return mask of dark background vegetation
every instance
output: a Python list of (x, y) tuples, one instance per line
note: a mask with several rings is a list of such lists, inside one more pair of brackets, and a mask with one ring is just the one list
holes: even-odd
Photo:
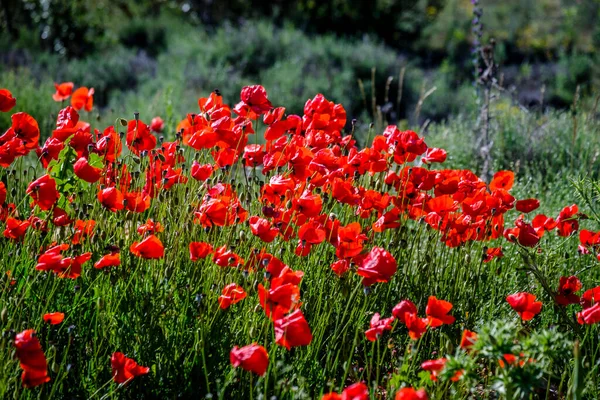
[[(439, 120), (474, 109), (472, 34), (473, 3), (469, 0), (324, 0), (272, 0), (266, 1), (168, 0), (115, 1), (111, 0), (0, 0), (0, 72), (4, 82), (26, 80), (52, 91), (51, 82), (70, 81), (95, 88), (97, 106), (123, 112), (165, 109), (161, 101), (168, 93), (171, 105), (177, 114), (195, 111), (195, 99), (218, 87), (229, 102), (236, 102), (241, 85), (259, 83), (266, 87), (275, 104), (286, 104), (290, 112), (301, 112), (304, 102), (318, 92), (346, 106), (351, 117), (373, 119), (371, 96), (374, 88), (377, 102), (390, 121), (407, 120), (420, 123), (426, 119)], [(570, 106), (578, 84), (582, 97), (592, 95), (599, 84), (600, 0), (504, 0), (481, 0), (484, 44), (492, 37), (497, 41), (495, 54), (500, 66), (499, 77), (513, 99), (528, 107), (543, 104), (561, 108)], [(416, 116), (415, 109), (420, 94), (433, 87), (437, 89)], [(404, 66), (406, 71), (401, 102), (398, 106), (397, 87), (399, 73)], [(394, 76), (385, 104), (386, 81)]]

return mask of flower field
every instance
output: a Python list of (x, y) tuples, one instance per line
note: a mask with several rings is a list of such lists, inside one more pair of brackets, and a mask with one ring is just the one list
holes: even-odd
[(600, 187), (592, 181), (574, 181), (568, 202), (550, 211), (541, 196), (528, 193), (514, 171), (500, 169), (484, 180), (471, 170), (446, 167), (451, 153), (427, 144), (429, 138), (391, 124), (359, 138), (343, 106), (318, 94), (306, 102), (302, 115), (287, 114), (284, 105), (275, 104), (261, 85), (242, 87), (238, 104), (226, 105), (218, 89), (198, 100), (198, 108), (178, 118), (133, 113), (131, 119), (117, 118), (111, 126), (101, 126), (94, 117), (94, 89), (67, 83), (56, 84), (56, 93), (40, 93), (56, 102), (55, 125), (51, 131), (40, 130), (39, 117), (19, 110), (19, 92), (0, 89), (0, 111), (11, 115), (11, 126), (1, 126), (0, 147), (1, 308), (0, 398), (52, 398), (387, 399), (540, 398), (599, 399), (600, 219), (595, 207)]

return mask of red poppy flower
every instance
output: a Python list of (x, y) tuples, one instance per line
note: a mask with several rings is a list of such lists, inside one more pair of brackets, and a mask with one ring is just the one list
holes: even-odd
[(191, 176), (195, 179), (199, 181), (206, 181), (212, 175), (213, 169), (212, 164), (205, 164), (201, 165), (196, 161), (194, 161), (191, 168)]
[(47, 369), (47, 362), (40, 343), (33, 329), (29, 329), (17, 334), (14, 343), (16, 350), (16, 355), (20, 362), (20, 365), (23, 370), (21, 377), (23, 385), (28, 388), (34, 387), (50, 381)]
[(66, 212), (66, 211), (59, 207), (55, 206), (53, 209), (53, 219), (52, 221), (55, 226), (65, 226), (69, 225), (73, 222), (72, 220)]
[(0, 144), (12, 138), (16, 138), (24, 148), (24, 152), (20, 149), (16, 149), (20, 155), (26, 155), (29, 151), (38, 147), (40, 135), (40, 131), (38, 123), (33, 117), (26, 113), (22, 112), (18, 112), (11, 116), (12, 124), (8, 131), (0, 137)]
[(247, 213), (241, 206), (238, 199), (233, 199), (226, 195), (225, 198), (215, 198), (205, 199), (194, 214), (196, 218), (194, 221), (205, 227), (220, 226), (229, 226), (238, 222), (242, 222), (247, 218)]
[(553, 218), (549, 218), (541, 213), (540, 215), (536, 215), (533, 219), (531, 224), (535, 231), (537, 235), (541, 238), (546, 231), (550, 231), (556, 228), (556, 222)]
[(502, 247), (496, 247), (494, 248), (488, 248), (483, 258), (483, 262), (486, 263), (490, 262), (494, 259), (503, 257), (504, 255), (502, 251)]
[(85, 221), (81, 220), (77, 220), (74, 227), (75, 231), (71, 243), (75, 245), (81, 243), (85, 237), (92, 237), (94, 232), (94, 228), (96, 223), (94, 220), (87, 220)]
[(372, 342), (378, 340), (381, 335), (386, 331), (391, 331), (393, 326), (394, 317), (382, 319), (381, 318), (379, 313), (375, 313), (370, 321), (370, 328), (365, 333), (366, 339)]
[(595, 324), (600, 323), (600, 303), (596, 303), (596, 304), (590, 307), (586, 308), (580, 312), (577, 313), (577, 319), (580, 324)]
[(17, 241), (23, 240), (26, 233), (27, 228), (31, 225), (31, 221), (27, 220), (22, 221), (9, 216), (6, 220), (6, 227), (3, 233), (4, 237)]
[(44, 314), (43, 319), (43, 321), (52, 325), (56, 325), (62, 323), (64, 319), (64, 313), (58, 312), (54, 312), (52, 313), (48, 313)]
[(422, 162), (426, 164), (430, 164), (435, 162), (437, 163), (441, 163), (445, 162), (447, 157), (447, 153), (445, 150), (438, 148), (428, 148), (425, 155), (422, 159)]
[(478, 336), (477, 333), (469, 330), (465, 329), (462, 334), (460, 345), (460, 348), (466, 350), (470, 349), (473, 345), (477, 339)]
[(577, 218), (578, 209), (578, 205), (572, 204), (574, 205), (568, 206), (563, 208), (559, 214), (556, 220), (558, 233), (559, 236), (565, 237), (569, 236), (575, 232), (579, 229), (579, 222)]
[(272, 242), (276, 238), (279, 233), (279, 229), (273, 227), (271, 223), (267, 220), (263, 218), (256, 216), (251, 216), (248, 221), (252, 234), (259, 237), (263, 242), (268, 243)]
[(367, 386), (363, 382), (359, 382), (349, 386), (342, 391), (342, 395), (335, 392), (331, 392), (322, 396), (320, 400), (369, 400), (369, 391)]
[(218, 298), (220, 309), (227, 309), (230, 305), (235, 304), (247, 297), (247, 293), (245, 291), (242, 287), (235, 283), (231, 283), (225, 287), (222, 291), (222, 295)]
[(174, 169), (169, 165), (167, 168), (163, 170), (162, 176), (163, 188), (168, 191), (173, 185), (178, 184), (183, 184), (187, 183), (188, 177), (182, 175), (182, 168)]
[(516, 227), (514, 228), (505, 229), (503, 234), (506, 239), (511, 242), (517, 241), (521, 245), (527, 247), (532, 247), (536, 246), (540, 239), (540, 237), (536, 231), (533, 226), (525, 222), (521, 219), (517, 219), (515, 222)]
[(73, 257), (68, 257), (61, 260), (60, 264), (53, 269), (59, 278), (65, 278), (74, 279), (78, 278), (81, 274), (81, 269), (83, 264), (91, 259), (92, 254), (89, 251), (80, 255)]
[(116, 383), (121, 384), (127, 383), (136, 377), (147, 374), (150, 370), (150, 368), (141, 366), (134, 360), (125, 356), (123, 353), (116, 352), (111, 355), (111, 366), (113, 379)]
[(47, 174), (30, 183), (28, 187), (26, 193), (31, 196), (37, 206), (42, 210), (50, 210), (59, 198), (59, 194), (57, 190), (55, 180)]
[(321, 243), (326, 239), (326, 232), (322, 224), (315, 220), (309, 220), (299, 228), (298, 232), (298, 236), (300, 240), (304, 242), (309, 244), (314, 245)]
[(395, 400), (429, 400), (425, 389), (416, 390), (410, 387), (406, 387), (401, 389), (397, 392), (395, 396)]
[(94, 167), (88, 163), (88, 160), (84, 157), (82, 157), (77, 160), (73, 166), (75, 175), (81, 179), (89, 183), (95, 183), (100, 179), (102, 172), (101, 168)]
[(103, 157), (104, 161), (110, 162), (114, 162), (119, 155), (121, 154), (122, 150), (122, 142), (119, 134), (115, 130), (113, 126), (110, 126), (101, 133), (98, 131), (96, 131), (97, 138), (96, 147), (96, 153)]
[(164, 121), (159, 116), (152, 118), (150, 126), (150, 130), (157, 133), (161, 133), (163, 131), (164, 127)]
[(346, 227), (341, 226), (338, 228), (337, 235), (337, 243), (336, 256), (341, 259), (353, 257), (359, 254), (363, 248), (363, 243), (367, 238), (365, 234), (361, 234), (361, 225), (357, 222), (348, 224)]
[(34, 215), (31, 215), (28, 220), (30, 221), (31, 225), (30, 225), (33, 229), (44, 232), (48, 232), (47, 223), (47, 221), (38, 217)]
[(132, 212), (141, 213), (145, 211), (149, 208), (151, 204), (151, 200), (150, 196), (144, 193), (140, 192), (131, 192), (123, 194), (123, 203), (126, 209)]
[(542, 302), (536, 302), (536, 296), (532, 294), (524, 292), (520, 292), (522, 293), (517, 293), (507, 296), (506, 300), (510, 305), (519, 315), (524, 321), (528, 321), (532, 319), (541, 311), (542, 306)]
[(144, 239), (140, 242), (135, 242), (130, 246), (130, 250), (132, 254), (139, 257), (147, 259), (161, 259), (164, 255), (164, 247), (161, 241), (154, 235), (149, 235)]
[(11, 110), (16, 104), (16, 98), (14, 98), (11, 92), (7, 89), (0, 89), (0, 112), (7, 112)]
[(258, 144), (245, 145), (243, 157), (244, 165), (249, 166), (255, 167), (263, 164), (263, 160), (266, 154), (262, 146)]
[(120, 253), (116, 252), (118, 253), (112, 253), (105, 255), (98, 260), (94, 265), (94, 268), (98, 269), (115, 266), (119, 266), (121, 261), (120, 258)]
[(148, 126), (140, 120), (129, 120), (127, 128), (128, 130), (126, 136), (126, 143), (129, 148), (134, 154), (139, 155), (143, 151), (150, 151), (156, 147), (157, 139), (151, 132)]
[(54, 84), (56, 91), (52, 96), (53, 100), (57, 102), (61, 102), (69, 98), (71, 95), (73, 91), (74, 86), (73, 82), (65, 82), (60, 84), (54, 83)]
[(600, 286), (596, 287), (585, 291), (581, 297), (581, 304), (583, 308), (588, 308), (592, 306), (592, 305), (596, 303), (600, 303)]
[(238, 154), (236, 150), (232, 148), (226, 148), (216, 151), (210, 152), (215, 162), (215, 164), (218, 168), (222, 168), (231, 167), (238, 159)]
[(145, 224), (140, 225), (137, 229), (137, 233), (140, 235), (151, 234), (159, 233), (164, 231), (164, 228), (160, 222), (156, 222), (152, 219), (148, 219)]
[(115, 212), (124, 208), (123, 202), (124, 198), (123, 194), (117, 188), (113, 187), (109, 187), (99, 191), (98, 198), (101, 204), (110, 211)]
[(319, 216), (321, 214), (323, 201), (321, 197), (317, 194), (314, 194), (307, 190), (303, 192), (298, 198), (293, 200), (292, 209), (302, 214), (307, 218), (311, 218)]
[(413, 340), (417, 340), (427, 331), (428, 327), (428, 318), (420, 318), (417, 314), (409, 313), (405, 313), (405, 323), (407, 328), (409, 332), (409, 337)]
[(368, 388), (363, 382), (359, 382), (354, 384), (347, 387), (342, 391), (341, 400), (369, 400), (370, 397)]
[(528, 213), (535, 210), (535, 209), (539, 208), (540, 202), (536, 199), (532, 198), (530, 199), (518, 200), (516, 203), (515, 207), (517, 211), (525, 213)]
[(190, 261), (197, 261), (201, 259), (205, 258), (212, 253), (213, 249), (212, 245), (208, 243), (204, 242), (190, 242), (189, 247)]
[(65, 144), (56, 138), (50, 136), (46, 141), (43, 147), (36, 149), (36, 153), (41, 162), (43, 167), (47, 169), (49, 164), (53, 160), (58, 160), (60, 152), (64, 149)]
[(392, 315), (406, 325), (406, 313), (413, 314), (417, 315), (418, 311), (416, 305), (412, 301), (408, 300), (403, 300), (395, 306), (392, 310)]
[(260, 85), (254, 85), (252, 86), (246, 86), (242, 88), (240, 96), (241, 101), (248, 106), (249, 106), (252, 111), (257, 114), (262, 114), (268, 112), (272, 107), (271, 103), (267, 97), (267, 93), (264, 87)]
[(267, 268), (267, 271), (271, 270), (273, 272), (270, 279), (272, 288), (276, 288), (286, 284), (299, 285), (304, 275), (303, 271), (294, 271), (290, 268), (288, 266), (284, 266), (276, 276), (274, 269), (270, 269), (270, 264)]
[(238, 255), (231, 250), (227, 245), (223, 245), (215, 250), (213, 256), (213, 262), (218, 265), (222, 267), (234, 267), (243, 264), (244, 260)]
[(580, 302), (580, 297), (574, 293), (578, 292), (583, 287), (579, 279), (575, 276), (566, 277), (562, 276), (564, 277), (560, 277), (559, 286), (557, 293), (555, 297), (556, 301), (559, 305), (564, 306), (571, 304), (576, 304)]
[(258, 294), (260, 304), (267, 316), (273, 319), (278, 319), (287, 313), (298, 303), (300, 296), (300, 288), (296, 285), (291, 283), (287, 283), (279, 286), (267, 289), (261, 284), (258, 285)]
[(432, 328), (438, 327), (444, 324), (451, 324), (455, 321), (455, 317), (446, 314), (454, 307), (450, 302), (442, 300), (438, 300), (435, 296), (430, 296), (427, 303), (426, 312), (429, 324)]
[(244, 370), (249, 371), (261, 376), (265, 374), (267, 370), (269, 362), (268, 353), (264, 347), (255, 343), (239, 348), (235, 345), (230, 353), (230, 361), (233, 367), (242, 367)]
[(83, 108), (89, 112), (92, 110), (93, 105), (93, 101), (94, 89), (92, 88), (88, 89), (87, 87), (80, 87), (72, 93), (71, 102), (72, 107), (76, 110), (80, 110)]
[(510, 171), (499, 171), (494, 175), (492, 180), (489, 186), (490, 191), (494, 191), (498, 189), (503, 189), (509, 191), (512, 187), (514, 183), (514, 172)]
[(310, 344), (312, 340), (312, 334), (309, 326), (301, 310), (297, 310), (292, 313), (282, 318), (274, 320), (274, 324), (276, 343), (287, 348), (289, 350), (293, 347), (302, 346), (306, 346)]
[(52, 270), (60, 270), (62, 261), (63, 260), (62, 251), (68, 249), (69, 245), (67, 244), (63, 244), (61, 245), (54, 246), (48, 249), (42, 254), (39, 257), (35, 269), (45, 271)]
[(383, 248), (378, 247), (374, 247), (367, 255), (361, 258), (358, 265), (357, 274), (363, 277), (362, 285), (369, 286), (376, 282), (388, 282), (395, 273), (397, 269), (397, 263), (393, 256)]
[(278, 139), (285, 134), (287, 130), (291, 129), (290, 121), (284, 119), (285, 109), (284, 107), (278, 107), (272, 109), (265, 114), (264, 113), (263, 120), (264, 124), (269, 125), (265, 132), (264, 137), (266, 141), (273, 141)]
[(348, 260), (339, 260), (332, 263), (331, 268), (332, 270), (336, 275), (341, 276), (347, 272), (350, 268), (350, 264)]
[(62, 142), (66, 141), (67, 138), (76, 132), (79, 128), (79, 113), (71, 106), (67, 106), (59, 111), (56, 121), (56, 128), (53, 132), (52, 136), (58, 139)]

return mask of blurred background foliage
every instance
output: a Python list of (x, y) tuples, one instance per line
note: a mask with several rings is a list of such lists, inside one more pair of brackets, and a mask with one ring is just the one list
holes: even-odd
[[(266, 87), (275, 104), (286, 104), (289, 112), (301, 112), (304, 102), (318, 92), (346, 106), (351, 117), (371, 121), (377, 117), (371, 98), (373, 92), (387, 120), (420, 123), (428, 119), (439, 120), (476, 109), (473, 85), (472, 31), (473, 5), (471, 0), (379, 0), (368, 2), (357, 0), (273, 0), (265, 1), (227, 0), (140, 0), (135, 2), (114, 0), (0, 0), (0, 71), (3, 87), (8, 80), (31, 81), (52, 93), (52, 82), (73, 81), (78, 85), (95, 87), (95, 103), (102, 108), (128, 113), (133, 109), (156, 113), (164, 109), (165, 94), (170, 93), (169, 106), (179, 114), (196, 111), (196, 99), (218, 87), (230, 103), (237, 101), (240, 86), (259, 82)], [(481, 0), (485, 42), (492, 37), (496, 39), (496, 55), (503, 84), (515, 100), (526, 106), (538, 106), (542, 103), (557, 107), (569, 107), (578, 85), (582, 97), (593, 94), (600, 85), (600, 0)], [(417, 112), (418, 97), (434, 86), (436, 90)], [(398, 98), (398, 79), (401, 69), (406, 67), (401, 99)], [(389, 76), (395, 79), (388, 85)]]

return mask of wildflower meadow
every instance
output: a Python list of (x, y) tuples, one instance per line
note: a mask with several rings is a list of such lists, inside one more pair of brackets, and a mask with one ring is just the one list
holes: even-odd
[(597, 399), (600, 394), (599, 367), (600, 279), (600, 214), (596, 207), (600, 186), (592, 180), (559, 175), (569, 187), (564, 204), (547, 204), (553, 193), (541, 193), (511, 169), (491, 171), (487, 179), (468, 169), (450, 167), (451, 151), (430, 145), (428, 137), (396, 125), (372, 126), (360, 138), (344, 107), (319, 93), (307, 100), (300, 115), (291, 114), (259, 85), (240, 87), (239, 103), (227, 105), (218, 89), (204, 95), (187, 115), (144, 115), (135, 111), (105, 127), (93, 118), (95, 89), (68, 82), (56, 84), (54, 93), (38, 93), (54, 100), (56, 125), (50, 130), (40, 129), (39, 116), (21, 111), (19, 91), (0, 89), (0, 111), (11, 117), (0, 138), (1, 307), (0, 398), (49, 398), (390, 399), (503, 398)]

